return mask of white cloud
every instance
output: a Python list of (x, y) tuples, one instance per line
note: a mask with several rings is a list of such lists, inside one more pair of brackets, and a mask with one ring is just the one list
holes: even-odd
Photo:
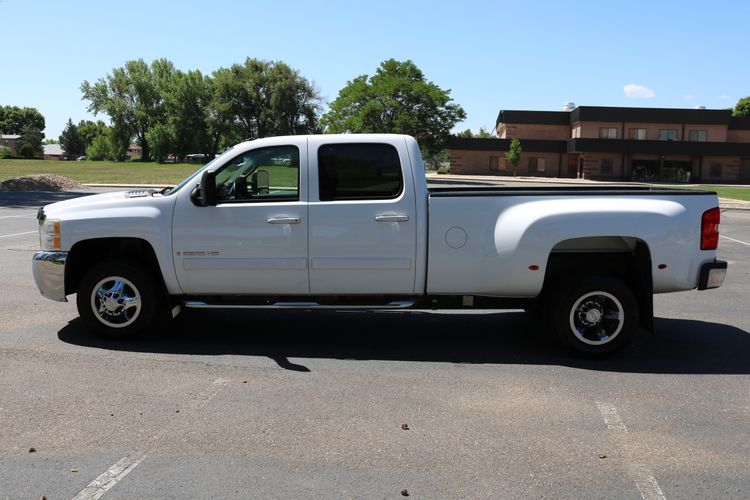
[(726, 100), (730, 98), (728, 95), (721, 95), (719, 98), (723, 100)]
[(693, 101), (695, 98), (695, 96), (690, 94), (686, 95), (685, 94), (684, 99), (687, 101)]
[(624, 92), (627, 97), (632, 98), (655, 98), (655, 91), (645, 86), (636, 84), (629, 84), (624, 86)]

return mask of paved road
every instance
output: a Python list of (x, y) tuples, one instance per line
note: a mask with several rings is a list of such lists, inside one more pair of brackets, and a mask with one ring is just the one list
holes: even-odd
[(0, 195), (0, 498), (71, 498), (82, 492), (85, 499), (106, 490), (105, 498), (190, 498), (194, 497), (297, 498), (400, 498), (402, 488), (413, 498), (467, 498), (500, 497), (746, 498), (750, 496), (750, 306), (750, 212), (724, 212), (719, 254), (731, 263), (725, 288), (656, 297), (658, 336), (642, 334), (631, 348), (609, 361), (586, 361), (563, 354), (531, 330), (523, 313), (405, 312), (390, 313), (260, 312), (238, 314), (194, 313), (146, 339), (130, 343), (99, 340), (82, 329), (73, 305), (42, 300), (30, 276), (30, 256), (37, 246), (35, 210), (49, 196)]

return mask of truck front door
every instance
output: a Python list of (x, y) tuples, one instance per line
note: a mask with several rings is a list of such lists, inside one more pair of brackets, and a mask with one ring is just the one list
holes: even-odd
[(356, 136), (342, 140), (317, 136), (309, 139), (311, 201), (309, 206), (310, 228), (309, 244), (310, 266), (310, 290), (312, 294), (413, 294), (415, 287), (416, 230), (416, 203), (408, 153), (402, 138), (389, 142), (366, 142)]
[(191, 202), (188, 188), (178, 199), (173, 222), (173, 248), (176, 273), (183, 292), (187, 294), (278, 294), (289, 295), (309, 293), (307, 236), (308, 232), (307, 193), (301, 186), (307, 186), (307, 138), (287, 139), (280, 144), (260, 147), (239, 153), (219, 170), (216, 177), (217, 206), (196, 206)]

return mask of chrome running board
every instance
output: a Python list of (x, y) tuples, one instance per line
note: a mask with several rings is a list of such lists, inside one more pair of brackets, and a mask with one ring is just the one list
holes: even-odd
[(182, 305), (186, 308), (195, 309), (325, 309), (334, 310), (351, 309), (355, 310), (382, 309), (405, 309), (414, 306), (414, 301), (393, 301), (386, 304), (368, 305), (329, 305), (327, 304), (323, 305), (316, 302), (277, 302), (273, 304), (252, 305), (236, 304), (212, 304), (200, 301), (184, 301)]

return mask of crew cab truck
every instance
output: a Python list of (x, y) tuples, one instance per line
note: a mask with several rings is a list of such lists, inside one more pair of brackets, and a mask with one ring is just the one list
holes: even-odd
[(128, 337), (148, 328), (159, 317), (177, 314), (183, 308), (386, 308), (523, 308), (544, 315), (558, 339), (571, 348), (592, 355), (611, 353), (627, 344), (639, 328), (652, 329), (652, 294), (722, 286), (728, 264), (716, 259), (719, 220), (718, 197), (712, 192), (627, 186), (577, 187), (428, 187), (418, 144), (411, 136), (348, 134), (265, 138), (239, 144), (222, 154), (177, 186), (166, 190), (141, 189), (83, 197), (44, 206), (38, 214), (42, 251), (33, 256), (33, 276), (43, 296), (60, 302), (73, 293), (84, 325), (111, 337)]

